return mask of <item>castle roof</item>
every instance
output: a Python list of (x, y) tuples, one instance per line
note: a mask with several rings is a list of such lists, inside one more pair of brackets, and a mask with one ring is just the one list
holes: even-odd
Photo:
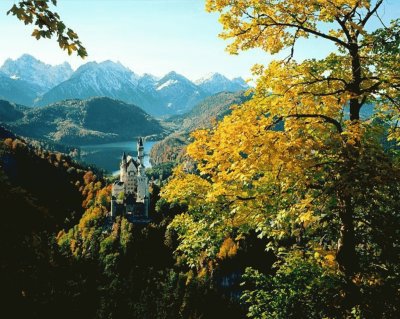
[(135, 165), (136, 169), (140, 164), (140, 162), (136, 159), (131, 156), (129, 156), (127, 157), (127, 161), (128, 167), (131, 162)]
[(127, 159), (121, 163), (125, 170), (129, 167), (131, 163), (133, 164), (136, 169), (138, 169), (140, 165), (140, 162), (136, 159), (129, 155), (125, 158)]

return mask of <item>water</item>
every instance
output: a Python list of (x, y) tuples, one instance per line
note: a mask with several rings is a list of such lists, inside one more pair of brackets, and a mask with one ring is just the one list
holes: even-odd
[[(124, 151), (128, 154), (136, 158), (137, 156), (137, 141), (128, 141), (126, 142), (119, 142), (95, 145), (89, 145), (81, 146), (81, 159), (89, 164), (93, 164), (100, 168), (104, 169), (109, 172), (112, 172), (114, 175), (119, 173), (119, 166), (121, 161), (122, 155)], [(146, 141), (144, 144), (144, 150), (145, 154), (144, 159), (144, 164), (146, 168), (151, 166), (149, 159), (149, 153), (153, 145), (159, 141)]]

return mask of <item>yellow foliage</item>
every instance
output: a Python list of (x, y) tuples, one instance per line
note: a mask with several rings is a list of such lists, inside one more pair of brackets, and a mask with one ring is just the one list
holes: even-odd
[(233, 238), (227, 237), (229, 238), (225, 239), (221, 247), (217, 256), (221, 260), (234, 257), (237, 253), (238, 247), (237, 243), (236, 243), (231, 239)]
[[(306, 235), (308, 248), (312, 248), (325, 227), (333, 227), (322, 219), (328, 215), (339, 224), (345, 222), (341, 218), (351, 202), (361, 197), (366, 187), (374, 191), (378, 182), (383, 187), (388, 179), (399, 174), (400, 170), (376, 158), (385, 158), (373, 121), (364, 121), (359, 115), (367, 102), (376, 104), (376, 114), (391, 130), (388, 138), (400, 141), (400, 130), (393, 126), (400, 117), (398, 109), (399, 65), (398, 55), (377, 53), (377, 37), (368, 31), (367, 25), (352, 17), (365, 15), (372, 2), (366, 0), (269, 0), (265, 1), (247, 0), (206, 0), (207, 11), (219, 13), (223, 30), (221, 37), (233, 40), (226, 50), (233, 54), (256, 47), (273, 54), (294, 46), (298, 39), (315, 36), (335, 44), (338, 50), (322, 59), (305, 59), (298, 63), (292, 55), (286, 59), (273, 61), (267, 66), (254, 65), (253, 73), (257, 83), (251, 100), (237, 107), (211, 130), (198, 130), (192, 134), (194, 142), (187, 147), (187, 155), (196, 168), (192, 171), (186, 170), (184, 165), (176, 169), (172, 178), (160, 195), (167, 200), (188, 205), (188, 213), (177, 217), (171, 227), (178, 229), (181, 243), (178, 249), (193, 266), (205, 254), (211, 258), (217, 254), (210, 246), (216, 245), (221, 258), (235, 252), (231, 246), (217, 235), (217, 230), (226, 236), (234, 229), (238, 233), (256, 230), (259, 236), (269, 236), (279, 239), (295, 237), (301, 243)], [(331, 268), (335, 262), (334, 246), (319, 249), (314, 257)], [(200, 242), (200, 237), (209, 235), (210, 242)], [(188, 242), (195, 242), (197, 246), (191, 248)]]
[(13, 140), (11, 138), (7, 138), (4, 140), (4, 144), (7, 146), (11, 148), (12, 146)]

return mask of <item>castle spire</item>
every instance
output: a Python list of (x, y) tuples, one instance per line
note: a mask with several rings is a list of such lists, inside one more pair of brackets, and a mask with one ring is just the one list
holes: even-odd
[(144, 157), (144, 153), (143, 138), (141, 137), (139, 137), (137, 144), (138, 160), (140, 164), (140, 165), (144, 167), (144, 162), (143, 164)]
[(127, 157), (125, 152), (123, 152), (123, 153), (120, 165), (120, 180), (121, 182), (125, 182), (126, 181), (127, 171)]

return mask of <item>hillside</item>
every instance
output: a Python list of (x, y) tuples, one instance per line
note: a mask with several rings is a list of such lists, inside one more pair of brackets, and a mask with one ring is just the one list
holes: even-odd
[(40, 88), (38, 85), (16, 78), (11, 78), (2, 72), (0, 70), (0, 99), (11, 101), (15, 103), (26, 105), (32, 105), (39, 94)]
[(248, 100), (248, 98), (244, 91), (234, 92), (236, 93), (226, 92), (219, 93), (208, 97), (194, 107), (188, 112), (184, 114), (171, 117), (168, 121), (171, 122), (180, 127), (180, 131), (190, 132), (196, 129), (210, 127), (212, 121), (222, 119), (226, 114), (230, 113), (230, 109), (232, 105), (239, 105)]
[(28, 110), (29, 108), (9, 102), (5, 100), (0, 100), (0, 121), (5, 122), (11, 122), (16, 121), (24, 117), (24, 112)]
[(171, 134), (161, 141), (153, 146), (150, 155), (152, 164), (159, 164), (172, 161), (180, 160), (184, 154), (185, 148), (189, 142), (189, 136), (191, 132), (197, 129), (211, 127), (213, 122), (221, 119), (226, 115), (230, 113), (230, 109), (232, 105), (241, 104), (250, 98), (242, 91), (234, 93), (224, 92), (216, 94), (205, 99), (194, 107), (191, 111), (182, 115), (171, 117), (166, 124), (178, 128), (177, 131)]
[(42, 150), (33, 146), (24, 140), (16, 136), (0, 126), (0, 162), (1, 188), (7, 192), (0, 192), (6, 198), (8, 196), (17, 198), (21, 196), (21, 200), (11, 201), (3, 198), (2, 204), (6, 211), (20, 213), (24, 216), (26, 210), (11, 205), (25, 206), (32, 211), (30, 216), (25, 216), (31, 220), (29, 225), (41, 230), (53, 230), (64, 225), (65, 219), (78, 218), (83, 211), (81, 205), (82, 197), (74, 183), (82, 180), (87, 169), (73, 162), (70, 157), (61, 153)]
[[(23, 139), (19, 138), (0, 126), (0, 191), (2, 230), (0, 234), (0, 248), (2, 256), (0, 263), (0, 279), (2, 283), (0, 292), (3, 297), (2, 304), (4, 313), (12, 313), (12, 318), (47, 318), (54, 317), (59, 310), (59, 304), (51, 301), (55, 296), (54, 291), (58, 289), (58, 294), (67, 292), (64, 296), (59, 297), (71, 308), (72, 302), (68, 304), (68, 281), (64, 278), (70, 273), (74, 273), (74, 269), (67, 270), (68, 264), (62, 262), (60, 254), (55, 251), (54, 238), (57, 233), (78, 223), (84, 211), (84, 199), (93, 195), (102, 185), (103, 181), (86, 168), (73, 162), (69, 157), (63, 154), (34, 147)], [(61, 313), (60, 318), (65, 318)]]
[(52, 104), (42, 108), (24, 109), (22, 118), (16, 105), (4, 103), (0, 103), (0, 115), (3, 109), (15, 109), (11, 111), (16, 115), (7, 122), (2, 119), (6, 126), (19, 135), (35, 138), (46, 139), (59, 143), (74, 145), (79, 145), (103, 143), (115, 141), (122, 141), (132, 139), (138, 136), (149, 136), (162, 134), (164, 130), (159, 122), (146, 113), (140, 108), (134, 105), (128, 104), (108, 98), (93, 98), (86, 100), (69, 100)]

